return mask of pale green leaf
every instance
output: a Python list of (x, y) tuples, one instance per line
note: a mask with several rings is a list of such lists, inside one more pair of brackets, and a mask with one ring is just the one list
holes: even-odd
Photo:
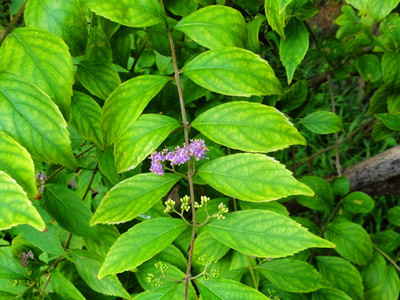
[(215, 142), (234, 149), (252, 152), (267, 152), (274, 151), (289, 147), (290, 145), (297, 144), (305, 145), (306, 141), (283, 114), (276, 109), (272, 107), (257, 103), (245, 102), (238, 101), (219, 105), (201, 114), (190, 125)]
[(197, 0), (182, 0), (178, 1), (174, 0), (165, 0), (164, 3), (165, 7), (171, 12), (175, 15), (180, 16), (186, 16), (193, 12), (197, 9), (198, 5)]
[(73, 56), (82, 55), (86, 46), (87, 36), (87, 23), (83, 9), (79, 0), (61, 0), (57, 1), (47, 0), (31, 0), (27, 2), (24, 12), (24, 16), (25, 24), (30, 27), (40, 28), (52, 33), (62, 38), (68, 46)]
[(248, 210), (225, 214), (226, 218), (222, 220), (214, 220), (205, 225), (204, 230), (217, 240), (222, 243), (244, 254), (249, 255), (272, 258), (283, 257), (296, 253), (308, 248), (315, 247), (321, 248), (325, 247), (330, 248), (335, 246), (332, 243), (312, 234), (306, 229), (299, 224), (289, 218), (275, 212), (260, 210)]
[(92, 94), (104, 100), (109, 96), (111, 92), (119, 86), (121, 82), (118, 73), (114, 69), (110, 63), (97, 60), (84, 60), (79, 63), (77, 70), (77, 77), (83, 86)]
[[(17, 260), (13, 257), (12, 252), (12, 248), (10, 247), (0, 247), (0, 278), (11, 279), (20, 279), (24, 280), (29, 279), (29, 277), (27, 273), (25, 268), (21, 265), (20, 261)], [(1, 173), (0, 171), (0, 175), (1, 177)]]
[(39, 192), (36, 186), (34, 169), (34, 165), (31, 157), (28, 151), (17, 142), (5, 133), (0, 131), (0, 171), (7, 173), (11, 177), (16, 180), (19, 185), (23, 188), (28, 195), (30, 199), (36, 198)]
[(131, 298), (128, 293), (123, 287), (116, 275), (109, 276), (99, 279), (98, 280), (97, 275), (101, 267), (103, 262), (101, 258), (94, 254), (90, 252), (82, 250), (71, 250), (70, 254), (75, 266), (77, 271), (80, 276), (86, 283), (93, 290), (102, 294), (116, 296), (127, 299)]
[(193, 262), (197, 264), (204, 265), (217, 261), (225, 255), (230, 249), (227, 245), (221, 243), (206, 232), (202, 232), (199, 236), (197, 236), (194, 243), (193, 252)]
[(265, 0), (265, 12), (267, 20), (272, 29), (276, 31), (281, 37), (285, 36), (284, 30), (285, 24), (286, 9), (281, 10), (282, 5), (280, 0)]
[(306, 127), (310, 131), (317, 134), (328, 134), (337, 132), (343, 130), (341, 118), (335, 114), (331, 112), (325, 111), (318, 111), (311, 113), (302, 119), (301, 119), (300, 123)]
[(246, 24), (247, 30), (247, 40), (246, 47), (247, 49), (256, 53), (259, 53), (260, 50), (259, 35), (260, 28), (262, 24), (266, 19), (267, 18), (263, 15), (257, 15), (253, 20)]
[[(27, 81), (32, 82), (49, 95), (59, 108), (65, 117), (68, 118), (70, 107), (70, 102), (72, 93), (73, 75), (73, 62), (67, 46), (59, 37), (43, 30), (24, 27), (20, 27), (13, 30), (4, 41), (0, 49), (0, 65), (2, 70), (6, 70), (22, 77)], [(0, 84), (6, 88), (7, 85)]]
[(86, 6), (97, 14), (113, 21), (129, 27), (147, 27), (163, 22), (165, 17), (161, 7), (157, 0), (137, 0), (133, 1), (129, 0), (110, 0), (106, 1), (100, 0), (84, 0)]
[(312, 300), (352, 300), (347, 294), (342, 291), (338, 289), (328, 288), (330, 289), (325, 288), (324, 289), (320, 289), (317, 291), (312, 293)]
[(64, 299), (79, 300), (85, 300), (85, 298), (77, 288), (63, 275), (56, 269), (51, 270), (51, 279), (50, 283), (56, 294), (60, 296)]
[(235, 9), (226, 6), (218, 5), (211, 5), (198, 10), (181, 20), (175, 27), (175, 29), (182, 31), (197, 43), (207, 48), (212, 49), (230, 46), (244, 47), (247, 33), (245, 20), (241, 13)]
[(305, 56), (307, 52), (309, 44), (309, 34), (307, 29), (304, 23), (296, 18), (292, 18), (285, 28), (285, 38), (281, 38), (279, 51), (281, 60), (286, 70), (288, 84), (290, 84), (293, 78), (295, 71), (297, 67), (301, 62)]
[(94, 238), (97, 232), (96, 229), (89, 226), (89, 221), (92, 215), (91, 211), (77, 195), (71, 190), (60, 185), (52, 184), (47, 184), (43, 196), (46, 211), (58, 222), (58, 224), (62, 227), (73, 234), (83, 237), (89, 237)]
[(241, 283), (237, 281), (220, 278), (215, 279), (203, 280), (196, 280), (196, 284), (200, 292), (201, 299), (208, 300), (226, 300), (230, 299), (241, 300), (246, 300), (250, 299), (255, 300), (268, 300), (269, 298), (261, 293), (255, 289)]
[(260, 154), (252, 154), (240, 153), (219, 158), (206, 163), (199, 168), (198, 175), (211, 186), (217, 190), (227, 195), (241, 200), (258, 202), (275, 200), (281, 198), (291, 195), (307, 195), (311, 196), (314, 194), (311, 189), (296, 180), (286, 168), (273, 158)]
[(130, 127), (125, 132), (118, 140), (115, 144), (114, 151), (116, 167), (119, 173), (133, 169), (150, 154), (155, 151), (160, 144), (165, 140), (172, 131), (180, 126), (177, 120), (166, 116), (153, 114), (144, 114)]
[(347, 3), (351, 5), (355, 8), (359, 10), (360, 12), (364, 12), (366, 11), (369, 0), (346, 0), (346, 4)]
[(94, 142), (102, 149), (104, 148), (103, 141), (103, 137), (100, 125), (100, 121), (101, 109), (97, 102), (89, 96), (85, 94), (80, 92), (75, 91), (71, 101), (71, 113), (69, 123), (72, 126), (81, 134), (83, 138)]
[(363, 290), (362, 279), (360, 274), (356, 268), (349, 262), (339, 257), (327, 256), (317, 256), (318, 267), (320, 272), (323, 277), (327, 280), (335, 287), (343, 291), (354, 300), (363, 300)]
[(34, 158), (40, 159), (48, 163), (54, 163), (61, 164), (73, 170), (77, 168), (77, 163), (71, 149), (69, 134), (66, 128), (67, 125), (56, 105), (51, 101), (50, 97), (41, 91), (37, 86), (18, 76), (7, 72), (0, 72), (0, 105), (1, 109), (0, 130), (6, 133), (28, 150)]
[(159, 252), (166, 248), (181, 232), (187, 228), (187, 225), (181, 219), (167, 218), (156, 218), (145, 221), (134, 226), (120, 237), (112, 247), (107, 255), (103, 264), (99, 272), (98, 277), (101, 278), (107, 275), (120, 273), (127, 270), (133, 269), (152, 257)]
[(389, 222), (390, 223), (396, 226), (399, 226), (400, 228), (400, 206), (395, 206), (387, 211), (387, 218)]
[(399, 5), (400, 1), (398, 0), (390, 0), (380, 1), (372, 0), (368, 0), (367, 3), (367, 13), (373, 18), (375, 22), (377, 22), (381, 20), (388, 15), (393, 10)]
[(345, 209), (351, 212), (356, 213), (367, 213), (372, 211), (374, 207), (375, 203), (373, 199), (368, 195), (362, 192), (352, 192), (343, 199), (343, 205)]
[(333, 222), (327, 226), (324, 237), (336, 244), (336, 248), (335, 249), (338, 253), (351, 262), (361, 265), (365, 265), (371, 260), (372, 256), (372, 242), (368, 234), (363, 227), (357, 224), (346, 221), (342, 222)]
[(272, 283), (277, 287), (285, 291), (297, 293), (306, 293), (317, 290), (321, 288), (329, 287), (329, 283), (322, 277), (315, 268), (306, 262), (293, 259), (283, 258), (285, 259), (278, 259), (268, 262), (263, 263), (257, 270), (262, 274)]
[(199, 55), (184, 66), (182, 70), (190, 79), (199, 85), (211, 91), (227, 95), (248, 97), (253, 95), (257, 96), (275, 94), (281, 94), (281, 85), (267, 61), (262, 59), (257, 55), (250, 51), (234, 47), (225, 47), (207, 51)]
[(25, 192), (16, 182), (16, 181), (7, 174), (0, 170), (0, 205), (2, 212), (0, 220), (0, 230), (4, 230), (22, 224), (28, 224), (39, 230), (45, 230), (45, 224), (37, 211), (29, 200)]
[(281, 0), (277, 1), (279, 2), (279, 13), (282, 13), (284, 10), (293, 0)]
[(169, 173), (162, 176), (151, 173), (146, 173), (144, 174), (139, 174), (121, 182), (112, 188), (104, 197), (90, 222), (91, 225), (102, 223), (119, 223), (128, 221), (147, 211), (149, 209), (158, 201), (179, 181), (180, 177), (174, 174)]
[(101, 118), (102, 127), (105, 139), (108, 144), (112, 144), (114, 142), (134, 123), (151, 100), (164, 86), (170, 79), (169, 77), (154, 75), (142, 75), (129, 80), (120, 85), (110, 96), (103, 107)]

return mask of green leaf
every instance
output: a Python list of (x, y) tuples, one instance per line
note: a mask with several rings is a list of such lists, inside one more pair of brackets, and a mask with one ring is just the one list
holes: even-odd
[(381, 120), (384, 125), (391, 130), (398, 131), (400, 131), (400, 113), (396, 112), (398, 113), (388, 113), (376, 114), (375, 117), (376, 117), (380, 120)]
[(77, 195), (71, 190), (60, 185), (52, 184), (47, 184), (43, 194), (44, 198), (45, 208), (49, 213), (58, 223), (62, 227), (73, 234), (83, 237), (95, 237), (96, 233), (97, 233), (96, 228), (91, 228), (89, 225), (89, 221), (92, 215), (91, 211)]
[(166, 116), (153, 114), (144, 114), (132, 125), (125, 132), (118, 140), (115, 144), (114, 151), (116, 166), (119, 173), (133, 169), (150, 154), (155, 151), (160, 144), (165, 140), (172, 131), (180, 126), (177, 120)]
[(257, 53), (259, 53), (260, 50), (259, 35), (260, 28), (262, 24), (266, 19), (267, 18), (263, 15), (257, 15), (254, 19), (246, 24), (247, 28), (247, 39), (246, 48), (251, 51)]
[(30, 27), (41, 28), (58, 36), (63, 39), (68, 46), (73, 56), (78, 56), (83, 54), (86, 45), (87, 37), (87, 23), (84, 12), (82, 8), (79, 0), (65, 0), (61, 1), (43, 0), (33, 0), (27, 2), (24, 12), (24, 16), (25, 24)]
[(333, 222), (328, 225), (325, 232), (325, 238), (331, 241), (336, 244), (335, 250), (346, 259), (354, 263), (361, 265), (365, 265), (371, 260), (372, 256), (372, 242), (368, 234), (363, 227), (357, 224), (346, 221), (341, 222)]
[(311, 197), (307, 196), (297, 196), (296, 201), (302, 205), (312, 209), (329, 212), (333, 208), (334, 200), (334, 196), (333, 191), (329, 183), (323, 179), (319, 177), (315, 176), (304, 176), (300, 181), (304, 184), (311, 188), (316, 194)]
[(97, 60), (84, 60), (79, 63), (77, 70), (77, 76), (82, 85), (92, 94), (104, 100), (109, 96), (111, 92), (119, 86), (121, 82), (118, 73), (114, 69), (110, 63), (104, 62)]
[(391, 88), (399, 88), (400, 86), (400, 71), (397, 67), (400, 63), (400, 53), (395, 53), (385, 52), (382, 57), (381, 63), (382, 65), (382, 74), (383, 80), (386, 85)]
[(272, 107), (257, 103), (245, 102), (239, 101), (222, 104), (208, 110), (200, 115), (190, 125), (215, 142), (221, 144), (230, 148), (253, 152), (268, 152), (282, 149), (294, 144), (306, 145), (306, 141), (283, 114), (276, 109)]
[(334, 244), (310, 233), (299, 224), (289, 218), (277, 213), (261, 210), (241, 211), (226, 214), (225, 220), (214, 220), (205, 225), (204, 230), (217, 240), (222, 243), (244, 254), (271, 258), (284, 257), (312, 247), (334, 247)]
[(28, 195), (29, 199), (33, 199), (37, 197), (39, 192), (36, 186), (34, 169), (34, 165), (31, 157), (28, 151), (17, 142), (5, 133), (0, 131), (0, 170), (6, 173), (15, 180), (24, 190)]
[[(11, 279), (20, 279), (24, 280), (29, 279), (29, 277), (24, 267), (22, 267), (21, 263), (15, 259), (12, 255), (12, 251), (11, 247), (0, 247), (0, 278)], [(1, 177), (1, 173), (0, 171), (0, 175)]]
[(142, 75), (129, 80), (120, 85), (110, 96), (103, 107), (101, 118), (102, 127), (106, 143), (111, 144), (117, 140), (128, 128), (132, 126), (147, 105), (151, 100), (164, 86), (170, 79), (169, 77), (154, 75)]
[(352, 300), (348, 295), (340, 290), (336, 289), (334, 289), (328, 288), (330, 289), (323, 288), (325, 289), (320, 289), (317, 291), (312, 293), (312, 300)]
[(367, 54), (357, 57), (355, 65), (357, 69), (357, 70), (365, 81), (369, 81), (374, 82), (378, 81), (381, 78), (382, 74), (381, 69), (381, 65), (379, 59), (376, 55), (370, 54)]
[(178, 1), (172, 0), (165, 0), (164, 3), (167, 9), (175, 15), (180, 16), (186, 16), (193, 12), (197, 9), (198, 5), (197, 1), (193, 0), (182, 0)]
[(187, 259), (177, 247), (172, 244), (171, 244), (152, 258), (155, 260), (167, 262), (179, 268), (181, 271), (186, 272), (187, 266)]
[(300, 123), (306, 127), (310, 131), (317, 134), (328, 134), (337, 132), (342, 130), (343, 128), (341, 119), (335, 114), (331, 112), (325, 111), (317, 111), (312, 113), (301, 119)]
[(400, 206), (395, 206), (387, 211), (387, 218), (389, 222), (390, 223), (396, 226), (400, 227)]
[(21, 224), (28, 224), (39, 230), (45, 230), (45, 224), (37, 211), (29, 200), (25, 192), (16, 182), (16, 181), (7, 174), (0, 170), (0, 206), (2, 209), (2, 214), (0, 220), (0, 230), (5, 230)]
[(180, 177), (174, 174), (168, 173), (162, 176), (151, 173), (146, 173), (144, 174), (139, 174), (121, 182), (111, 189), (103, 198), (90, 223), (92, 225), (100, 223), (119, 223), (128, 221), (147, 211), (149, 209), (158, 201), (179, 181)]
[(371, 237), (374, 244), (388, 252), (391, 252), (395, 250), (399, 247), (400, 247), (400, 234), (392, 230), (384, 230), (372, 235)]
[[(334, 195), (336, 196), (343, 197), (349, 193), (350, 191), (350, 182), (347, 177), (343, 176), (344, 177), (340, 177), (334, 178), (332, 182), (331, 183)], [(361, 203), (356, 203), (354, 204), (358, 205)]]
[(258, 202), (275, 200), (286, 196), (300, 194), (313, 196), (313, 192), (306, 186), (293, 178), (291, 172), (273, 158), (260, 154), (241, 153), (227, 156), (216, 159), (202, 165), (197, 172), (200, 177), (215, 189), (227, 195), (241, 200)]
[(97, 60), (110, 63), (112, 62), (112, 50), (109, 38), (107, 36), (99, 23), (97, 26), (93, 26), (90, 32), (90, 34), (86, 49), (85, 58), (89, 60)]
[(107, 275), (120, 273), (124, 271), (132, 269), (140, 265), (145, 261), (149, 259), (172, 243), (175, 238), (187, 228), (187, 225), (181, 219), (167, 218), (155, 218), (143, 222), (136, 225), (122, 235), (111, 248), (105, 259), (104, 263), (99, 272), (98, 277), (101, 278)]
[(198, 56), (185, 65), (182, 71), (193, 81), (199, 85), (211, 91), (227, 95), (248, 97), (253, 95), (257, 96), (275, 94), (281, 94), (281, 86), (279, 81), (275, 75), (273, 69), (269, 66), (268, 62), (262, 59), (257, 55), (247, 50), (234, 47), (226, 47), (207, 51)]
[(193, 40), (202, 46), (211, 49), (226, 47), (231, 46), (244, 47), (247, 33), (245, 20), (241, 13), (235, 9), (226, 6), (218, 5), (213, 5), (211, 6), (207, 6), (194, 12), (180, 21), (175, 27), (175, 29), (182, 31)]
[(318, 266), (319, 270), (323, 277), (331, 283), (335, 287), (343, 291), (354, 300), (363, 300), (363, 290), (362, 279), (359, 272), (357, 270), (351, 263), (343, 259), (338, 257), (326, 256), (318, 256), (317, 258)]
[(147, 27), (163, 22), (165, 17), (161, 7), (157, 0), (137, 0), (132, 2), (131, 0), (111, 0), (107, 1), (99, 0), (85, 0), (86, 6), (97, 14), (113, 21), (129, 27)]
[(304, 23), (296, 18), (292, 18), (286, 26), (285, 31), (286, 38), (281, 38), (279, 52), (281, 61), (284, 66), (286, 70), (288, 84), (290, 84), (293, 78), (294, 73), (297, 67), (301, 62), (305, 56), (307, 52), (309, 45), (309, 34), (307, 29)]
[(101, 109), (97, 102), (89, 96), (85, 94), (80, 92), (75, 91), (71, 101), (71, 112), (69, 124), (75, 128), (85, 139), (95, 142), (100, 149), (104, 149), (103, 137), (100, 125), (100, 119)]
[(80, 276), (86, 283), (93, 290), (102, 294), (116, 296), (127, 299), (131, 298), (128, 293), (123, 287), (116, 275), (111, 276), (107, 276), (101, 279), (97, 279), (97, 275), (101, 267), (103, 262), (101, 258), (94, 254), (90, 252), (82, 250), (71, 250), (70, 253), (77, 271)]
[(115, 225), (109, 225), (99, 224), (101, 225), (97, 225), (98, 231), (98, 236), (101, 237), (101, 241), (96, 241), (89, 239), (85, 239), (85, 244), (87, 249), (92, 252), (103, 258), (105, 258), (111, 247), (119, 237), (121, 235)]
[(225, 255), (230, 249), (230, 248), (225, 245), (221, 243), (206, 232), (202, 232), (195, 240), (193, 250), (193, 262), (201, 265), (205, 265), (217, 261)]
[(32, 156), (48, 163), (56, 163), (61, 164), (73, 170), (77, 169), (77, 163), (70, 146), (70, 141), (66, 123), (57, 107), (46, 94), (41, 91), (37, 86), (18, 76), (7, 72), (0, 72), (0, 106), (2, 111), (2, 115), (0, 119), (0, 130), (6, 133), (27, 149)]
[(289, 216), (289, 212), (285, 206), (275, 201), (267, 202), (260, 202), (262, 203), (255, 202), (239, 201), (239, 205), (241, 210), (247, 210), (258, 209), (267, 210), (282, 214), (282, 215)]
[[(73, 62), (67, 46), (59, 37), (43, 30), (24, 27), (14, 29), (6, 38), (0, 49), (0, 63), (1, 69), (6, 70), (22, 77), (25, 81), (32, 82), (49, 95), (67, 119), (70, 111), (70, 101), (72, 93), (73, 75)], [(28, 82), (24, 83), (28, 86)], [(1, 86), (8, 86), (1, 84)]]
[(281, 10), (280, 8), (283, 6), (281, 1), (279, 0), (265, 0), (265, 12), (267, 20), (272, 29), (276, 31), (281, 37), (285, 36), (284, 30), (285, 24), (285, 19), (286, 11), (285, 9)]
[(262, 294), (258, 291), (237, 281), (220, 278), (216, 279), (202, 280), (196, 280), (196, 285), (200, 291), (201, 299), (208, 300), (228, 299), (243, 300), (251, 299), (254, 300), (268, 300), (269, 298)]
[(367, 3), (367, 13), (373, 18), (375, 22), (377, 22), (381, 20), (388, 15), (393, 10), (399, 5), (400, 1), (398, 0), (386, 0), (381, 3), (378, 2), (373, 0), (368, 0)]
[(352, 192), (343, 199), (343, 205), (345, 209), (351, 212), (356, 213), (367, 213), (371, 212), (374, 207), (375, 203), (373, 199), (368, 195), (362, 192)]
[(397, 300), (399, 296), (400, 288), (400, 281), (396, 271), (392, 266), (387, 266), (385, 260), (382, 255), (375, 251), (373, 260), (367, 266), (362, 269), (361, 274), (363, 279), (363, 283), (365, 287), (364, 299), (378, 300), (382, 299), (393, 300)]
[(267, 278), (273, 284), (280, 289), (291, 292), (298, 293), (306, 293), (317, 290), (321, 288), (329, 287), (329, 285), (313, 266), (305, 262), (297, 260), (285, 258), (286, 259), (279, 259), (261, 264), (257, 270)]
[(52, 269), (51, 274), (51, 279), (50, 283), (56, 294), (60, 296), (64, 299), (79, 300), (85, 300), (85, 298), (77, 288), (63, 275), (56, 269)]

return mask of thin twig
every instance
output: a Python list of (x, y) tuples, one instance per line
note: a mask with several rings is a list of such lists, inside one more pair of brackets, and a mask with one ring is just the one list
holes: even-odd
[[(335, 145), (335, 158), (336, 156), (335, 163), (336, 169), (339, 177), (343, 176), (342, 175), (342, 168), (340, 163), (339, 146), (338, 137), (338, 133), (336, 132), (334, 133)], [(336, 114), (335, 101), (334, 93), (333, 90), (332, 77), (330, 73), (327, 74), (327, 79), (329, 88), (331, 103), (331, 108), (333, 113)]]
[(23, 13), (27, 2), (29, 1), (27, 0), (22, 4), (22, 5), (18, 11), (14, 16), (9, 24), (5, 30), (1, 33), (0, 38), (0, 47), (7, 36), (12, 30), (19, 20)]
[(90, 190), (94, 180), (96, 174), (98, 170), (98, 162), (96, 162), (96, 163), (93, 170), (92, 175), (88, 184), (87, 190), (86, 188), (83, 198), (82, 199), (84, 202)]
[(250, 257), (247, 255), (246, 255), (248, 263), (250, 274), (253, 282), (254, 288), (258, 290), (257, 281), (255, 277), (255, 275), (252, 264), (251, 263)]
[(374, 244), (373, 247), (385, 257), (399, 272), (400, 270), (400, 268), (393, 259), (388, 256), (384, 251), (379, 248)]
[(139, 49), (139, 50), (136, 55), (134, 59), (134, 61), (130, 70), (133, 72), (134, 72), (135, 67), (141, 55), (145, 48), (147, 41), (147, 35), (146, 35)]

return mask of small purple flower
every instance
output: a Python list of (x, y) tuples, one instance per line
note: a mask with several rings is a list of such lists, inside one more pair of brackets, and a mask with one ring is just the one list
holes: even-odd
[(208, 150), (208, 149), (205, 144), (204, 140), (198, 139), (194, 140), (192, 140), (189, 146), (189, 151), (190, 155), (195, 156), (195, 158), (198, 162), (199, 159), (204, 159), (205, 157), (205, 155)]
[(35, 175), (36, 182), (38, 183), (38, 186), (40, 194), (43, 194), (44, 187), (45, 181), (47, 177), (45, 173), (43, 172), (45, 171), (41, 171)]
[(189, 150), (185, 147), (182, 148), (178, 146), (175, 149), (174, 153), (174, 157), (170, 161), (172, 166), (176, 165), (180, 165), (190, 160), (190, 157)]
[(20, 262), (22, 266), (26, 268), (29, 263), (28, 260), (28, 258), (34, 259), (34, 255), (33, 255), (32, 251), (27, 252), (29, 253), (22, 252), (19, 256), (20, 258)]
[(150, 157), (152, 161), (151, 164), (150, 171), (158, 175), (164, 175), (163, 167), (161, 162), (164, 161), (165, 161), (166, 157), (161, 153), (156, 152), (152, 153)]

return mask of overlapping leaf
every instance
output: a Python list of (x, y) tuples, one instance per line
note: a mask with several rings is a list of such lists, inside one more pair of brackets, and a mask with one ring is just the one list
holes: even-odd
[(341, 119), (335, 114), (331, 112), (325, 111), (317, 111), (312, 113), (301, 119), (300, 123), (304, 125), (309, 131), (319, 134), (328, 134), (337, 132), (342, 130), (343, 128)]
[(214, 220), (208, 223), (203, 229), (220, 242), (244, 254), (270, 258), (283, 257), (296, 253), (308, 248), (315, 247), (334, 247), (335, 245), (328, 241), (314, 235), (309, 232), (299, 224), (289, 218), (275, 212), (260, 210), (247, 210), (227, 214), (225, 220)]
[(218, 260), (224, 256), (228, 252), (230, 248), (225, 245), (221, 243), (206, 232), (202, 232), (195, 240), (193, 251), (193, 262), (198, 264), (205, 265), (210, 263), (211, 261), (214, 262)]
[(56, 294), (64, 298), (64, 299), (79, 300), (85, 300), (85, 298), (77, 288), (63, 275), (56, 269), (51, 270), (51, 284)]
[(101, 119), (102, 127), (106, 143), (111, 144), (117, 140), (137, 119), (150, 101), (163, 87), (170, 79), (168, 77), (153, 75), (142, 75), (129, 80), (120, 85), (110, 96), (107, 100), (103, 108)]
[(283, 114), (272, 107), (257, 103), (245, 102), (230, 102), (215, 107), (207, 111), (200, 115), (190, 125), (212, 140), (225, 146), (235, 149), (252, 152), (268, 152), (282, 149), (294, 144), (306, 145), (306, 141)]
[(165, 17), (161, 7), (157, 0), (137, 0), (133, 1), (129, 0), (111, 0), (107, 1), (99, 0), (85, 0), (86, 5), (97, 14), (120, 24), (131, 27), (145, 27), (157, 24), (163, 21)]
[(0, 131), (0, 170), (6, 173), (16, 180), (18, 184), (22, 187), (31, 199), (35, 198), (39, 193), (36, 186), (35, 180), (34, 165), (31, 157), (27, 150), (23, 147), (17, 142), (5, 133)]
[(140, 117), (133, 125), (126, 130), (124, 134), (120, 137), (115, 145), (114, 152), (116, 165), (118, 172), (123, 172), (134, 168), (159, 146), (172, 131), (180, 126), (177, 120), (166, 116), (151, 114), (145, 114)]
[(225, 47), (207, 51), (198, 56), (185, 65), (182, 71), (193, 81), (199, 85), (211, 91), (227, 95), (236, 96), (268, 95), (281, 93), (281, 86), (272, 69), (267, 62), (252, 52), (239, 48), (233, 47)]
[(70, 102), (72, 93), (73, 75), (73, 62), (67, 46), (59, 37), (43, 30), (24, 27), (21, 27), (14, 30), (8, 35), (0, 49), (0, 68), (11, 72), (22, 77), (27, 81), (34, 83), (50, 96), (60, 109), (64, 116), (68, 117), (70, 108)]
[(198, 171), (198, 175), (211, 186), (217, 190), (227, 195), (241, 200), (258, 202), (275, 200), (281, 198), (291, 195), (305, 195), (312, 196), (314, 194), (310, 188), (294, 179), (289, 171), (277, 161), (270, 157), (264, 155), (258, 154), (241, 153), (222, 157), (211, 161), (201, 166)]
[(220, 5), (215, 5), (213, 6), (207, 6), (194, 12), (180, 21), (175, 27), (175, 29), (182, 31), (197, 43), (207, 48), (212, 49), (228, 46), (244, 47), (247, 33), (246, 30), (246, 23), (244, 18), (239, 11), (229, 7)]
[(64, 165), (73, 170), (77, 168), (77, 163), (71, 149), (69, 134), (66, 128), (67, 125), (56, 105), (51, 101), (50, 97), (45, 94), (35, 85), (16, 75), (6, 72), (0, 72), (0, 105), (2, 112), (0, 120), (0, 130), (6, 133), (27, 149), (34, 157), (42, 160), (48, 163), (56, 163)]
[(280, 0), (265, 0), (265, 12), (267, 20), (272, 29), (276, 31), (280, 36), (284, 37), (285, 35), (284, 31), (285, 23), (286, 9), (285, 11), (284, 6)]
[(98, 275), (99, 279), (110, 274), (116, 274), (136, 267), (167, 247), (187, 227), (183, 220), (171, 218), (154, 218), (136, 225), (121, 236), (112, 247), (107, 255)]
[(119, 183), (106, 194), (103, 199), (90, 222), (93, 225), (99, 223), (119, 223), (128, 221), (134, 218), (148, 210), (170, 190), (175, 183), (177, 183), (180, 177), (174, 174), (165, 174), (163, 177), (152, 173), (146, 173), (144, 174), (139, 174)]
[(368, 195), (362, 192), (352, 192), (343, 199), (343, 205), (345, 209), (351, 212), (356, 213), (366, 213), (371, 212), (374, 207), (375, 204), (373, 199)]
[(44, 29), (62, 38), (69, 47), (71, 52), (75, 56), (82, 55), (86, 46), (87, 36), (87, 23), (83, 9), (79, 0), (61, 0), (57, 1), (47, 0), (31, 0), (33, 1), (28, 1), (24, 13), (24, 19), (27, 26)]
[(28, 224), (39, 230), (45, 230), (45, 224), (37, 211), (29, 200), (26, 194), (20, 186), (7, 174), (1, 171), (0, 172), (0, 206), (2, 209), (2, 214), (0, 220), (0, 230), (4, 230), (22, 224)]
[(29, 276), (25, 268), (21, 265), (19, 261), (13, 257), (12, 251), (12, 247), (0, 247), (0, 278), (11, 279), (20, 279), (25, 280), (29, 278)]

